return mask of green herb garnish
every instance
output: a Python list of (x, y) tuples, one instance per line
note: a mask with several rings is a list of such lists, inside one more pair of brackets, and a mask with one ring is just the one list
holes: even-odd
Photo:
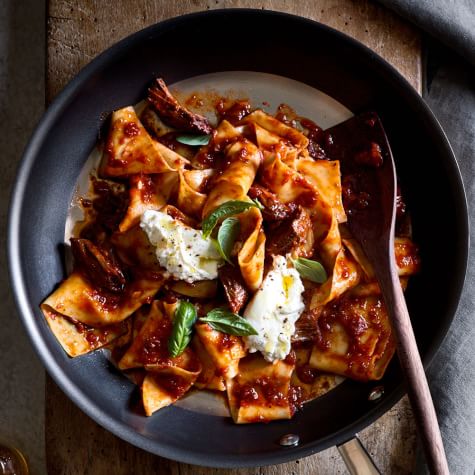
[(229, 217), (224, 220), (221, 225), (218, 231), (216, 245), (217, 243), (217, 248), (223, 259), (232, 265), (234, 265), (231, 260), (231, 254), (235, 241), (239, 234), (240, 230), (240, 222), (238, 218), (233, 217)]
[(254, 199), (252, 199), (252, 200), (261, 211), (265, 209), (265, 208), (260, 201), (256, 198)]
[(205, 322), (209, 324), (211, 328), (220, 332), (237, 336), (242, 336), (257, 335), (258, 333), (250, 323), (244, 318), (223, 308), (217, 308), (209, 312), (205, 317), (200, 319), (200, 322)]
[(190, 344), (192, 328), (197, 318), (197, 313), (193, 304), (185, 301), (180, 301), (176, 310), (175, 313), (172, 332), (168, 341), (168, 348), (170, 356), (175, 357), (180, 356), (184, 351), (189, 343)]
[(236, 200), (231, 200), (224, 203), (217, 208), (209, 214), (206, 217), (203, 221), (202, 224), (203, 237), (206, 238), (210, 236), (214, 228), (220, 219), (226, 218), (240, 213), (252, 207), (257, 207), (256, 203), (252, 202)]
[(295, 268), (303, 278), (311, 281), (317, 283), (324, 283), (327, 279), (327, 275), (325, 270), (321, 263), (317, 261), (312, 260), (304, 258), (299, 258), (297, 259), (292, 259), (292, 262)]
[(208, 144), (211, 138), (211, 135), (203, 135), (183, 134), (185, 135), (180, 135), (176, 136), (175, 140), (180, 143), (187, 145), (194, 146), (203, 146)]

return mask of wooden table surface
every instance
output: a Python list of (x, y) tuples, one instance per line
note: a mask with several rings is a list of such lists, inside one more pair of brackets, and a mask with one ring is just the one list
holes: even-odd
[[(313, 19), (329, 25), (363, 42), (395, 66), (417, 90), (421, 90), (421, 43), (419, 33), (394, 14), (370, 0), (177, 0), (76, 0), (49, 0), (48, 12), (46, 96), (48, 103), (81, 68), (102, 51), (127, 35), (164, 19), (195, 11), (233, 7), (259, 8), (284, 11)], [(211, 469), (178, 463), (149, 454), (126, 443), (104, 430), (72, 404), (49, 377), (46, 386), (46, 419), (45, 428), (47, 468), (50, 475), (62, 474), (75, 475), (130, 475), (162, 474), (199, 475), (281, 475), (334, 474), (347, 473), (336, 449), (332, 448), (301, 460), (276, 466), (235, 470)], [(395, 407), (359, 435), (384, 474), (410, 474), (414, 462), (415, 428), (407, 398), (403, 398)]]

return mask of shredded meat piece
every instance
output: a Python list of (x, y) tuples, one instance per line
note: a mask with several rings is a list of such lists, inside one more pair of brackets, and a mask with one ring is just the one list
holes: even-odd
[(216, 108), (219, 115), (219, 121), (226, 120), (230, 122), (231, 124), (236, 125), (247, 115), (251, 113), (251, 106), (248, 100), (240, 100), (233, 102), (230, 104), (222, 99), (217, 104)]
[(318, 318), (321, 312), (321, 309), (309, 310), (304, 310), (304, 311), (296, 322), (295, 327), (295, 331), (292, 337), (292, 343), (299, 342), (313, 341), (318, 335), (319, 329), (317, 323)]
[(190, 111), (181, 105), (169, 91), (163, 79), (157, 78), (157, 84), (150, 88), (147, 100), (157, 112), (162, 120), (167, 124), (180, 130), (192, 132), (198, 132), (208, 134), (212, 132), (212, 127), (206, 118)]
[(218, 274), (221, 282), (224, 288), (225, 294), (232, 312), (238, 313), (248, 300), (249, 296), (239, 269), (227, 264), (219, 269)]
[(274, 193), (259, 185), (252, 185), (248, 193), (251, 198), (256, 199), (261, 203), (264, 208), (262, 212), (264, 220), (269, 221), (280, 221), (293, 215), (297, 207), (297, 205), (293, 203), (285, 204), (280, 201)]
[(126, 283), (126, 278), (117, 261), (105, 250), (100, 248), (87, 239), (71, 238), (71, 249), (75, 262), (75, 266), (80, 269), (93, 284), (101, 289), (118, 294), (124, 290)]
[(308, 214), (303, 207), (298, 207), (294, 212), (292, 216), (282, 221), (271, 226), (266, 245), (266, 253), (270, 255), (285, 255), (290, 253), (294, 257), (310, 257), (313, 253), (313, 247), (314, 241), (312, 223)]
[(322, 147), (315, 141), (311, 139), (309, 139), (309, 143), (307, 147), (310, 156), (316, 160), (329, 160), (329, 158), (326, 154)]

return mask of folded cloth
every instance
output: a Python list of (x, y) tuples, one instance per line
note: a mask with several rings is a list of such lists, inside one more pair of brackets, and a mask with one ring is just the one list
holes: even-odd
[(455, 50), (468, 61), (475, 65), (475, 0), (378, 0), (383, 4), (390, 8), (417, 25), (428, 33)]
[[(471, 236), (470, 257), (465, 285), (456, 316), (447, 336), (428, 370), (428, 379), (437, 413), (451, 474), (456, 475), (473, 475), (475, 471), (475, 66), (475, 0), (380, 0), (380, 2), (391, 8), (453, 49), (449, 53), (435, 41), (429, 41), (428, 55), (429, 73), (433, 75), (432, 82), (426, 86), (424, 97), (444, 129), (454, 150), (462, 175), (467, 195), (471, 225)], [(428, 474), (421, 448), (419, 445), (415, 474)], [(438, 58), (435, 68), (433, 58)]]
[[(425, 96), (427, 102), (442, 125), (453, 147), (462, 175), (468, 200), (471, 226), (470, 247), (470, 254), (466, 281), (456, 316), (447, 336), (428, 371), (428, 378), (436, 409), (451, 473), (455, 475), (471, 475), (475, 473), (475, 91), (474, 82), (475, 68), (468, 66), (460, 59), (452, 54), (452, 58), (445, 58), (436, 73)], [(428, 473), (423, 460), (422, 452), (419, 447), (418, 452), (416, 474)]]

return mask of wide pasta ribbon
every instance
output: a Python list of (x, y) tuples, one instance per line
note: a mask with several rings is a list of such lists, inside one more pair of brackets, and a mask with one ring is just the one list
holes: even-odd
[(174, 309), (174, 305), (168, 305), (159, 301), (154, 301), (151, 306), (147, 318), (134, 338), (130, 347), (120, 360), (118, 365), (120, 369), (144, 368), (147, 372), (142, 384), (142, 398), (146, 414), (150, 415), (157, 410), (173, 403), (189, 390), (196, 380), (202, 369), (200, 361), (189, 346), (179, 357), (171, 357), (168, 352), (168, 342), (172, 329), (173, 324), (171, 315)]
[(199, 219), (201, 217), (208, 195), (200, 191), (206, 183), (215, 173), (213, 169), (204, 169), (202, 170), (182, 170), (178, 172), (179, 176), (178, 190), (176, 200), (178, 208), (188, 215)]
[(159, 142), (152, 139), (138, 118), (133, 107), (129, 106), (112, 113), (110, 130), (104, 148), (103, 156), (99, 169), (100, 176), (107, 177), (114, 177), (127, 176), (139, 173), (161, 173), (182, 168), (188, 161), (183, 157)]
[(166, 368), (175, 367), (184, 370), (199, 373), (200, 366), (195, 354), (190, 347), (186, 348), (184, 352), (178, 357), (170, 357), (168, 350), (168, 340), (172, 331), (173, 321), (172, 317), (174, 309), (177, 305), (168, 305), (157, 300), (154, 300), (151, 306), (145, 320), (135, 336), (130, 347), (122, 357), (118, 364), (120, 369), (130, 369), (140, 367), (144, 367), (149, 370), (159, 371)]
[(124, 320), (145, 303), (149, 302), (162, 286), (164, 280), (160, 273), (152, 272), (144, 272), (131, 282), (126, 285), (124, 292), (117, 294), (112, 294), (94, 286), (85, 278), (81, 272), (76, 270), (72, 272), (68, 278), (62, 282), (58, 289), (53, 292), (40, 306), (45, 314), (49, 308), (75, 322), (79, 322), (94, 327), (104, 327)]
[(323, 198), (314, 185), (297, 171), (284, 163), (283, 158), (287, 153), (288, 148), (284, 145), (275, 148), (274, 152), (269, 154), (262, 167), (261, 178), (264, 185), (274, 193), (284, 203), (298, 203), (308, 211), (314, 225), (314, 235), (322, 257), (327, 267), (331, 269), (341, 248), (341, 242), (337, 219), (331, 207)]
[(74, 321), (57, 312), (51, 307), (47, 305), (42, 305), (41, 309), (51, 330), (65, 351), (69, 356), (74, 357), (82, 355), (103, 347), (115, 341), (129, 332), (131, 325), (130, 320), (126, 320), (119, 323), (96, 328)]
[(143, 213), (147, 210), (158, 210), (166, 204), (166, 201), (162, 194), (159, 192), (158, 187), (154, 180), (152, 175), (137, 174), (133, 175), (129, 178), (129, 204), (125, 215), (119, 226), (119, 231), (123, 232), (127, 231), (134, 226), (138, 224)]
[(234, 378), (237, 372), (239, 360), (244, 357), (246, 353), (244, 349), (244, 345), (241, 338), (236, 336), (230, 335), (214, 330), (206, 323), (197, 323), (195, 328), (200, 341), (206, 350), (217, 369), (219, 375), (223, 376), (225, 380), (230, 378)]
[(313, 292), (310, 304), (310, 311), (322, 307), (331, 301), (335, 299), (351, 288), (357, 285), (361, 278), (361, 269), (354, 259), (348, 253), (343, 246), (338, 254), (331, 274), (325, 282)]
[(243, 244), (238, 253), (238, 261), (243, 279), (250, 290), (255, 291), (259, 288), (263, 280), (265, 253), (265, 245), (266, 237), (262, 225), (263, 220), (261, 212), (258, 208), (252, 208), (247, 211), (239, 215), (241, 226), (241, 235), (243, 238)]
[(202, 370), (195, 383), (195, 386), (200, 389), (205, 389), (221, 391), (225, 391), (226, 389), (225, 380), (215, 363), (203, 344), (199, 336), (195, 335), (192, 342), (193, 348), (201, 362)]
[(226, 381), (227, 391), (231, 414), (235, 423), (240, 424), (291, 418), (295, 409), (291, 402), (290, 393), (290, 379), (295, 366), (295, 359), (290, 357), (284, 360), (279, 360), (273, 363), (266, 362), (262, 356), (250, 355), (240, 361), (238, 371), (235, 377)]
[(185, 169), (158, 174), (146, 175), (142, 174), (132, 175), (129, 179), (129, 204), (125, 215), (119, 226), (119, 231), (124, 232), (128, 230), (138, 223), (143, 213), (148, 210), (159, 210), (172, 201), (182, 213), (200, 219), (202, 209), (208, 196), (200, 191), (206, 183), (214, 174), (214, 170), (210, 169), (198, 170), (183, 170)]
[(117, 232), (113, 234), (111, 241), (121, 261), (130, 266), (136, 266), (148, 270), (159, 272), (163, 270), (158, 262), (154, 248), (143, 231), (138, 224), (123, 232)]
[[(361, 296), (380, 295), (381, 291), (375, 277), (373, 268), (358, 242), (353, 238), (349, 236), (349, 232), (345, 230), (347, 237), (343, 238), (343, 243), (363, 271), (363, 277), (361, 282), (351, 291), (353, 296)], [(420, 259), (417, 247), (410, 238), (395, 237), (394, 241), (394, 245), (396, 265), (401, 285), (404, 291), (407, 286), (409, 276), (416, 274), (420, 269)]]
[(264, 154), (264, 164), (262, 168), (263, 183), (285, 203), (297, 202), (308, 209), (314, 223), (314, 229), (315, 237), (321, 249), (322, 257), (327, 267), (331, 268), (341, 247), (338, 224), (347, 220), (342, 204), (339, 162), (317, 161), (307, 158), (308, 138), (299, 131), (285, 124), (262, 111), (256, 111), (246, 117), (243, 122), (254, 127), (257, 144)]
[(322, 197), (332, 210), (338, 223), (346, 222), (347, 218), (342, 201), (342, 191), (340, 165), (339, 161), (317, 160), (302, 157), (294, 162), (296, 170), (304, 176), (311, 183), (315, 186)]
[[(202, 217), (204, 218), (221, 204), (231, 200), (244, 200), (251, 186), (255, 179), (257, 171), (262, 161), (262, 156), (260, 151), (253, 143), (246, 139), (241, 135), (237, 136), (238, 132), (233, 126), (224, 120), (217, 129), (215, 140), (219, 139), (217, 146), (222, 143), (225, 149), (226, 162), (221, 173), (213, 180), (213, 187), (209, 194), (204, 206), (202, 213)], [(228, 140), (232, 142), (227, 146)], [(228, 132), (225, 135), (223, 131)]]
[[(202, 214), (204, 218), (221, 204), (231, 200), (239, 200), (244, 201), (249, 200), (247, 194), (256, 176), (257, 171), (262, 161), (262, 156), (260, 151), (253, 143), (246, 139), (227, 121), (222, 121), (213, 138), (215, 147), (224, 147), (226, 158), (226, 164), (221, 173), (213, 182), (213, 188), (209, 194), (203, 208)], [(253, 208), (240, 215), (241, 227), (241, 239), (243, 243), (238, 255), (238, 260), (243, 278), (249, 288), (254, 291), (258, 289), (262, 282), (265, 256), (264, 248), (265, 244), (265, 236), (262, 226), (262, 215), (258, 208)]]
[(374, 296), (364, 298), (346, 296), (327, 305), (317, 321), (318, 330), (317, 342), (313, 348), (309, 363), (311, 367), (327, 372), (334, 373), (360, 380), (376, 380), (381, 378), (395, 351), (395, 343), (392, 333), (388, 315), (381, 298)]
[[(287, 125), (270, 115), (260, 110), (256, 110), (244, 118), (242, 122), (244, 124), (252, 124), (257, 125), (256, 130), (256, 137), (259, 148), (271, 147), (279, 142), (281, 142), (296, 149), (298, 153), (303, 152), (307, 147), (309, 142), (306, 136), (296, 129)], [(264, 137), (263, 135), (265, 130), (271, 134)]]

